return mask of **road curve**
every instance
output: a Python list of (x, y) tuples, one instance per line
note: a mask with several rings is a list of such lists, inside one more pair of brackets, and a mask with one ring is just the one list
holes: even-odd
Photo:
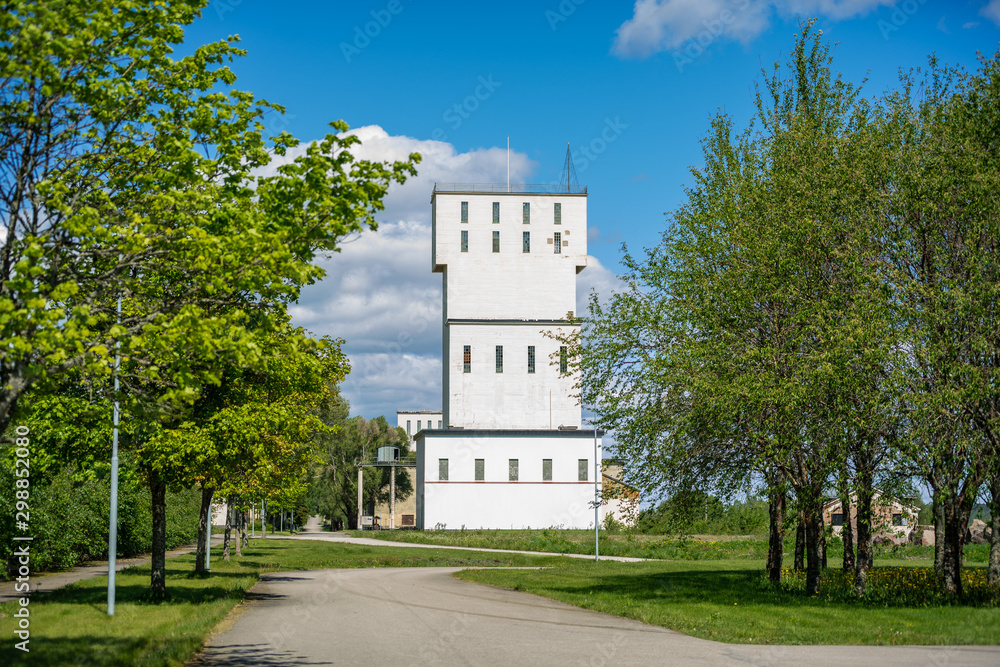
[(213, 636), (193, 665), (216, 666), (255, 665), (560, 665), (801, 665), (818, 666), (865, 664), (910, 667), (922, 665), (1000, 665), (1000, 647), (962, 647), (768, 646), (732, 645), (697, 639), (673, 631), (572, 606), (525, 593), (494, 588), (457, 580), (450, 575), (461, 568), (416, 568), (340, 569), (267, 574), (250, 590), (250, 602), (229, 629)]

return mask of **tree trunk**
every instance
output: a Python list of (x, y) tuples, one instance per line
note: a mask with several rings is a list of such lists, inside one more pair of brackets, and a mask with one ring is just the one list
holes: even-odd
[(843, 571), (847, 574), (852, 572), (855, 567), (855, 561), (853, 537), (853, 529), (851, 523), (851, 510), (849, 493), (842, 492), (841, 496), (843, 521), (841, 534), (844, 548), (843, 561)]
[(249, 542), (248, 528), (249, 516), (249, 512), (245, 509), (242, 514), (242, 524), (241, 539), (243, 543), (243, 546), (249, 547), (250, 543)]
[(266, 530), (267, 522), (266, 501), (262, 504), (261, 519), (261, 532), (262, 538), (266, 539), (267, 535)]
[(166, 492), (166, 485), (159, 476), (154, 474), (150, 480), (150, 485), (152, 500), (152, 546), (150, 590), (154, 597), (160, 598), (165, 595), (166, 512), (165, 496)]
[(226, 518), (224, 531), (223, 554), (223, 559), (228, 562), (230, 559), (230, 553), (231, 537), (233, 510), (233, 496), (228, 496), (227, 501)]
[(777, 490), (772, 496), (769, 505), (769, 547), (767, 559), (767, 565), (769, 580), (772, 584), (779, 584), (781, 580), (783, 559), (783, 543), (785, 532), (786, 493)]
[(959, 525), (956, 515), (957, 511), (957, 501), (950, 493), (942, 502), (944, 513), (944, 544), (941, 574), (943, 589), (951, 595), (961, 596), (962, 592), (960, 554), (960, 547), (963, 536), (964, 527)]
[(872, 524), (872, 502), (873, 490), (870, 484), (860, 483), (857, 490), (857, 554), (855, 568), (855, 591), (858, 596), (866, 595), (867, 574), (873, 563)]
[(805, 520), (804, 511), (800, 509), (796, 530), (796, 537), (794, 559), (794, 567), (795, 571), (803, 571), (805, 568), (805, 551), (806, 533)]
[(242, 557), (242, 542), (243, 520), (243, 511), (234, 509), (234, 527), (236, 531), (235, 548), (235, 554), (237, 558)]
[(822, 525), (821, 514), (821, 505), (814, 501), (805, 510), (806, 556), (806, 591), (808, 595), (818, 594), (821, 574)]
[(209, 571), (206, 566), (206, 550), (210, 548), (209, 539), (209, 528), (211, 525), (211, 506), (214, 493), (214, 487), (203, 486), (198, 530), (198, 542), (196, 556), (196, 574), (205, 574)]

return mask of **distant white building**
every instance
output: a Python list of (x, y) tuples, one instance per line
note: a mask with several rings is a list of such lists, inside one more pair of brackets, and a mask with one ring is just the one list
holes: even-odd
[(443, 427), (415, 432), (417, 460), (417, 527), (492, 528), (594, 527), (595, 442), (600, 460), (600, 434), (581, 429), (581, 408), (573, 393), (578, 376), (569, 370), (565, 347), (550, 334), (574, 332), (579, 326), (571, 323), (576, 300), (576, 276), (587, 266), (587, 190), (576, 186), (543, 186), (436, 184), (432, 197), (432, 271), (443, 276)]
[(397, 411), (397, 426), (405, 429), (407, 435), (410, 439), (410, 448), (411, 452), (415, 451), (415, 437), (417, 433), (424, 429), (439, 429), (443, 428), (443, 415), (441, 411)]

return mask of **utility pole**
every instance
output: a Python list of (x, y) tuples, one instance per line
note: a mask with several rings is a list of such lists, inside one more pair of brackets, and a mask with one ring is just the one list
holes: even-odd
[[(113, 421), (110, 493), (109, 539), (108, 573), (107, 612), (108, 616), (114, 616), (115, 610), (115, 587), (117, 535), (118, 467), (119, 463), (118, 450), (119, 402), (118, 397), (119, 387), (120, 349), (120, 341), (116, 341), (115, 346), (116, 352), (114, 370), (114, 390)], [(121, 295), (117, 301), (117, 323), (121, 322)]]

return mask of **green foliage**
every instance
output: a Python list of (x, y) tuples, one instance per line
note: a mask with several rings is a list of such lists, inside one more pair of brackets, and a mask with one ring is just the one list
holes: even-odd
[[(298, 143), (292, 135), (264, 136), (262, 117), (284, 110), (233, 87), (236, 77), (227, 64), (244, 55), (235, 37), (196, 48), (191, 55), (175, 60), (172, 49), (183, 41), (185, 27), (197, 18), (208, 0), (173, 2), (142, 0), (121, 4), (62, 0), (9, 2), (0, 18), (0, 59), (5, 65), (0, 86), (0, 144), (4, 160), (23, 167), (0, 174), (0, 200), (4, 201), (6, 234), (0, 252), (3, 280), (0, 284), (0, 427), (5, 426), (19, 397), (33, 385), (47, 383), (73, 369), (108, 378), (118, 342), (128, 370), (124, 380), (130, 396), (150, 391), (155, 402), (191, 403), (203, 386), (220, 382), (220, 368), (202, 363), (209, 356), (240, 365), (256, 363), (262, 353), (250, 330), (267, 326), (265, 311), (296, 299), (301, 287), (322, 277), (324, 271), (312, 261), (317, 252), (335, 251), (342, 236), (374, 227), (389, 185), (414, 174), (419, 154), (388, 165), (355, 159), (350, 149), (359, 141), (342, 121), (331, 123), (331, 133), (264, 177), (260, 169)], [(118, 297), (124, 300), (120, 322), (115, 308)]]
[(645, 534), (676, 535), (765, 535), (768, 528), (768, 510), (767, 503), (758, 499), (750, 499), (725, 505), (719, 499), (702, 492), (690, 492), (676, 495), (656, 507), (640, 512), (634, 529)]

